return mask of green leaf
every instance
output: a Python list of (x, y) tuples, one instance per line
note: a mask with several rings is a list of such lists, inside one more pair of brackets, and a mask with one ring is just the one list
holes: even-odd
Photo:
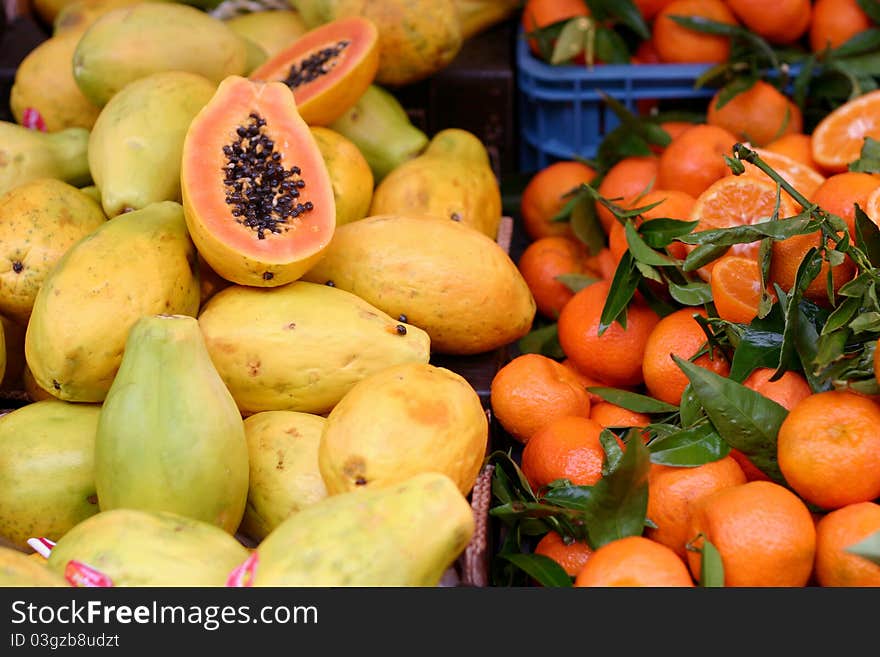
[(637, 35), (643, 39), (647, 39), (651, 37), (650, 29), (644, 19), (637, 5), (631, 0), (612, 0), (603, 3), (608, 13), (616, 22), (629, 28)]
[(813, 233), (821, 227), (823, 220), (814, 218), (808, 215), (799, 215), (794, 217), (782, 219), (765, 221), (754, 224), (707, 230), (695, 232), (681, 237), (680, 241), (690, 244), (725, 246), (754, 242), (766, 237), (782, 240), (797, 235)]
[(717, 98), (715, 102), (715, 109), (720, 110), (731, 100), (738, 95), (752, 88), (758, 82), (758, 77), (754, 75), (744, 75), (735, 78), (717, 92)]
[(600, 336), (617, 320), (625, 330), (626, 326), (626, 309), (636, 290), (640, 277), (631, 254), (628, 250), (622, 256), (610, 285), (610, 290), (602, 310), (598, 332)]
[(555, 276), (554, 279), (560, 282), (573, 292), (576, 293), (594, 283), (598, 281), (599, 279), (588, 275), (575, 273), (568, 273)]
[(572, 206), (570, 218), (571, 227), (576, 237), (587, 246), (588, 253), (595, 255), (605, 246), (606, 236), (598, 217), (593, 199), (588, 193), (578, 194), (576, 201)]
[(701, 560), (700, 587), (724, 587), (725, 578), (723, 565), (720, 554), (713, 544), (704, 537), (700, 550), (702, 554)]
[(694, 467), (718, 460), (729, 453), (730, 447), (721, 437), (712, 424), (708, 420), (656, 439), (650, 442), (651, 459), (653, 463), (672, 466), (687, 467)]
[[(731, 380), (742, 381), (757, 367), (763, 367), (775, 369), (779, 367), (785, 322), (781, 305), (777, 303), (772, 306), (769, 314), (763, 318), (755, 318), (740, 336), (740, 340), (734, 352), (730, 374)], [(785, 363), (787, 370), (794, 367), (800, 362), (795, 357)]]
[(846, 548), (847, 551), (867, 559), (880, 566), (880, 531), (876, 531), (864, 539)]
[(676, 264), (674, 259), (647, 246), (635, 228), (631, 220), (628, 220), (624, 225), (624, 229), (629, 249), (636, 261), (644, 264), (658, 267), (673, 266)]
[(626, 42), (618, 32), (613, 29), (602, 26), (596, 28), (595, 37), (595, 53), (597, 59), (609, 64), (628, 64), (630, 61), (630, 54)]
[(499, 557), (511, 563), (545, 587), (572, 587), (572, 579), (558, 562), (544, 555), (538, 554), (514, 553), (501, 553)]
[(874, 23), (880, 23), (880, 4), (875, 0), (856, 0), (859, 6)]
[(821, 335), (826, 335), (848, 325), (859, 312), (862, 303), (860, 298), (856, 297), (846, 297), (834, 310), (828, 318), (821, 330)]
[(688, 383), (683, 391), (679, 409), (680, 418), (682, 427), (689, 427), (695, 424), (706, 415), (705, 414), (699, 401), (693, 391), (692, 386)]
[(669, 281), (667, 285), (670, 294), (674, 300), (683, 305), (688, 306), (698, 306), (706, 304), (712, 301), (713, 297), (710, 284), (701, 282), (692, 282), (682, 285)]
[(650, 414), (663, 413), (675, 413), (679, 408), (646, 395), (610, 387), (590, 386), (586, 389), (608, 402), (634, 412)]
[(849, 164), (848, 167), (849, 171), (856, 172), (874, 173), (880, 171), (880, 142), (870, 137), (865, 137), (860, 153), (860, 157)]
[(880, 267), (880, 228), (870, 219), (859, 205), (855, 203), (855, 245), (859, 249), (866, 255), (870, 263), (874, 267)]
[(557, 65), (568, 62), (583, 51), (587, 36), (593, 28), (593, 22), (589, 18), (582, 16), (577, 16), (566, 21), (555, 43), (550, 60), (550, 64)]
[(664, 248), (673, 242), (675, 238), (685, 235), (691, 232), (698, 223), (697, 221), (685, 221), (668, 218), (658, 218), (643, 222), (639, 228), (639, 231), (645, 243), (652, 248)]
[(787, 415), (787, 410), (779, 404), (741, 384), (673, 355), (673, 359), (688, 378), (705, 412), (720, 435), (730, 446), (739, 450), (751, 459), (754, 464), (776, 482), (784, 484), (784, 479), (779, 469), (776, 454), (776, 438), (779, 428)]
[(873, 311), (863, 313), (853, 320), (849, 326), (852, 331), (857, 334), (861, 332), (871, 331), (872, 332), (880, 331), (880, 313)]
[(618, 442), (617, 436), (609, 428), (604, 428), (600, 433), (599, 439), (605, 454), (605, 459), (603, 464), (602, 475), (606, 476), (618, 468), (624, 455), (624, 451)]
[[(724, 255), (729, 248), (727, 245), (707, 244), (702, 244), (691, 251), (686, 257), (682, 266), (683, 271), (688, 272), (693, 272)], [(680, 239), (685, 242), (685, 237)]]
[(835, 65), (843, 65), (848, 67), (852, 63), (848, 60), (853, 60), (862, 59), (857, 56), (863, 56), (877, 50), (880, 45), (880, 31), (875, 28), (870, 28), (859, 32), (838, 47), (832, 50), (832, 55)]
[(615, 470), (604, 476), (594, 486), (574, 486), (552, 489), (546, 493), (545, 501), (562, 507), (582, 510), (588, 544), (594, 549), (620, 538), (642, 535), (645, 526), (648, 494), (648, 483), (647, 478), (650, 467), (650, 452), (641, 439), (628, 439), (623, 457)]
[(517, 342), (518, 350), (523, 353), (534, 353), (541, 354), (556, 359), (564, 358), (565, 354), (559, 343), (558, 334), (558, 328), (555, 322), (539, 328), (535, 328)]

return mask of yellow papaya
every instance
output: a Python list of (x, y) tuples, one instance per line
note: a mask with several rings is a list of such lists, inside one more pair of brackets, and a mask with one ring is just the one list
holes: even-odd
[(289, 516), (327, 497), (327, 491), (318, 466), (318, 449), (326, 419), (318, 415), (289, 411), (267, 411), (254, 414), (244, 420), (249, 456), (249, 481), (247, 505), (240, 530), (254, 540), (260, 541)]
[(57, 397), (68, 401), (103, 402), (119, 366), (129, 329), (141, 316), (163, 312), (195, 316), (198, 311), (200, 294), (195, 249), (189, 237), (180, 204), (166, 200), (117, 217), (104, 223), (68, 249), (45, 278), (36, 296), (25, 338), (25, 357), (37, 384)]
[(450, 128), (436, 133), (422, 154), (401, 164), (387, 175), (376, 187), (369, 211), (369, 215), (396, 214), (431, 214), (473, 227), (495, 240), (501, 220), (502, 202), (499, 183), (491, 167), (489, 155), (483, 144), (475, 135), (462, 129)]
[[(80, 36), (101, 16), (114, 9), (135, 4), (144, 0), (70, 0), (57, 14), (52, 22), (52, 30), (53, 36), (68, 34), (76, 34)], [(149, 0), (155, 2), (164, 0)]]
[(323, 157), (331, 180), (335, 204), (337, 226), (364, 218), (368, 213), (374, 189), (374, 179), (370, 166), (357, 146), (351, 141), (334, 130), (325, 127), (311, 126), (311, 130)]
[(21, 126), (15, 123), (0, 121), (0, 195), (15, 187), (39, 178), (54, 178), (78, 186), (91, 183), (87, 154), (89, 130), (79, 127), (72, 127), (50, 133), (46, 133)]
[(290, 516), (261, 542), (255, 551), (254, 586), (310, 586), (329, 587), (352, 586), (436, 586), (446, 570), (458, 558), (473, 536), (475, 524), (472, 508), (453, 482), (440, 473), (423, 473), (385, 488), (371, 488), (329, 497)]
[(516, 265), (500, 245), (483, 233), (457, 222), (431, 216), (379, 215), (338, 227), (322, 259), (303, 275), (303, 280), (322, 283), (330, 281), (338, 288), (352, 292), (393, 317), (405, 316), (408, 322), (423, 329), (430, 335), (432, 351), (447, 354), (474, 354), (499, 348), (521, 338), (530, 330), (536, 310), (535, 300)]
[(244, 415), (273, 410), (288, 410), (319, 414), (327, 413), (355, 383), (380, 369), (403, 362), (428, 362), (430, 354), (430, 340), (424, 331), (388, 315), (354, 294), (329, 286), (297, 281), (277, 288), (227, 287), (214, 295), (199, 313), (199, 322), (214, 364)]
[(171, 513), (118, 509), (99, 513), (80, 523), (63, 536), (52, 549), (47, 564), (49, 570), (60, 575), (68, 574), (75, 576), (80, 563), (108, 578), (112, 586), (125, 587), (201, 587), (224, 586), (230, 572), (249, 555), (248, 550), (234, 538), (214, 525)]
[(68, 249), (81, 239), (105, 223), (106, 219), (98, 203), (75, 187), (57, 179), (40, 178), (11, 189), (0, 197), (0, 264), (0, 312), (25, 325), (29, 319), (37, 293), (49, 272)]
[(388, 486), (421, 472), (441, 472), (452, 479), (464, 495), (470, 493), (484, 459), (488, 443), (488, 421), (478, 394), (462, 376), (450, 370), (425, 363), (406, 363), (383, 369), (355, 385), (330, 412), (321, 439), (318, 457), (320, 472), (330, 495), (364, 488)]
[(9, 548), (0, 546), (0, 588), (7, 587), (65, 587), (69, 586), (62, 576), (47, 569), (45, 565), (35, 560), (28, 554)]
[(265, 53), (270, 58), (291, 44), (299, 37), (308, 32), (308, 27), (296, 11), (285, 9), (254, 11), (236, 15), (225, 19), (226, 24), (238, 34), (259, 46)]
[(100, 410), (99, 405), (70, 403), (57, 400), (48, 400), (28, 404), (0, 417), (0, 534), (21, 549), (27, 549), (27, 539), (41, 537), (57, 540), (75, 525), (98, 511), (95, 483), (94, 457), (95, 439)]
[(222, 21), (199, 9), (174, 2), (143, 2), (111, 10), (99, 17), (79, 39), (73, 58), (73, 73), (77, 84), (88, 99), (101, 108), (128, 83), (155, 72), (181, 70), (201, 75), (216, 84), (231, 75), (245, 74), (247, 54), (245, 42)]
[(248, 489), (248, 451), (242, 418), (232, 397), (212, 364), (196, 319), (186, 315), (147, 315), (138, 320), (130, 330), (119, 370), (104, 400), (97, 430), (95, 453), (95, 480), (101, 510), (127, 508), (151, 511), (167, 511), (217, 525), (231, 534), (238, 528), (244, 511)]
[(215, 93), (215, 85), (203, 76), (183, 71), (162, 71), (135, 80), (125, 86), (107, 102), (91, 131), (88, 150), (88, 160), (93, 179), (100, 192), (103, 209), (108, 217), (143, 208), (153, 202), (166, 201), (181, 201), (180, 180), (180, 165), (185, 135), (193, 118)]

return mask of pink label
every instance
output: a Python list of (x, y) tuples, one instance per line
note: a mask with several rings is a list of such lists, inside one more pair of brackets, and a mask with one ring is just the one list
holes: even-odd
[(32, 548), (42, 556), (47, 559), (56, 543), (48, 538), (42, 537), (38, 538), (30, 538), (26, 541)]
[(113, 583), (109, 576), (81, 562), (75, 560), (71, 560), (66, 564), (64, 576), (71, 585), (78, 587), (112, 587)]
[(258, 564), (258, 556), (257, 552), (253, 552), (244, 562), (233, 570), (228, 577), (226, 583), (226, 587), (252, 587), (256, 569)]
[(47, 131), (44, 120), (38, 110), (29, 107), (24, 110), (22, 118), (22, 125), (30, 129), (34, 129), (43, 132)]

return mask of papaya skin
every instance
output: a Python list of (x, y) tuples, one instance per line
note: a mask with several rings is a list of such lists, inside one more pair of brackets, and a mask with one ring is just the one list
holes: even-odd
[(100, 410), (99, 405), (67, 403), (55, 399), (28, 404), (0, 417), (0, 534), (21, 549), (28, 550), (27, 539), (33, 537), (45, 537), (56, 541), (76, 524), (98, 512), (94, 478), (94, 460), (95, 438)]
[(408, 361), (427, 362), (430, 356), (430, 340), (424, 331), (390, 316), (353, 294), (328, 286), (297, 281), (288, 285), (269, 289), (231, 286), (215, 294), (200, 312), (199, 322), (214, 364), (244, 415), (271, 410), (286, 410), (320, 414), (328, 412), (354, 384), (371, 374), (390, 365)]
[(66, 587), (70, 586), (63, 577), (47, 569), (45, 564), (45, 560), (41, 563), (33, 558), (33, 554), (28, 554), (11, 548), (0, 546), (0, 588), (5, 587)]
[(196, 252), (187, 232), (180, 204), (166, 200), (108, 221), (67, 250), (47, 276), (37, 294), (25, 338), (25, 353), (28, 365), (38, 386), (67, 401), (102, 402), (118, 369), (129, 329), (143, 315), (164, 312), (196, 316), (200, 297)]
[(421, 363), (408, 363), (386, 368), (355, 385), (330, 412), (321, 440), (318, 457), (320, 472), (330, 495), (393, 484), (422, 472), (440, 472), (450, 477), (464, 496), (470, 493), (484, 459), (488, 441), (488, 421), (478, 394), (464, 378), (448, 369)]
[(290, 10), (267, 10), (245, 13), (225, 19), (226, 24), (241, 36), (246, 38), (258, 45), (266, 53), (267, 57), (271, 57), (290, 45), (299, 37), (308, 32), (308, 27), (296, 11)]
[(481, 141), (472, 133), (459, 129), (447, 129), (436, 133), (423, 154), (403, 163), (387, 175), (376, 187), (369, 212), (370, 215), (393, 214), (431, 214), (443, 218), (449, 218), (474, 228), (492, 238), (496, 238), (501, 219), (502, 203), (499, 184), (491, 167), (488, 154)]
[(21, 185), (0, 196), (0, 312), (25, 325), (29, 319), (37, 293), (50, 270), (75, 243), (105, 223), (106, 219), (99, 204), (75, 187), (56, 179), (42, 178)]
[(229, 75), (241, 75), (245, 73), (247, 56), (245, 42), (222, 21), (193, 7), (173, 2), (144, 2), (111, 10), (98, 18), (80, 38), (73, 57), (73, 76), (85, 96), (97, 106), (102, 107), (128, 83), (152, 73), (171, 70), (182, 70), (201, 75), (217, 84)]
[(342, 225), (364, 218), (368, 213), (374, 190), (374, 178), (368, 163), (356, 145), (340, 134), (328, 128), (313, 126), (311, 130), (324, 159), (332, 184), (336, 210), (336, 225)]
[(37, 110), (42, 118), (47, 132), (54, 132), (72, 127), (91, 129), (101, 109), (86, 98), (75, 82), (72, 72), (73, 55), (78, 39), (77, 35), (52, 36), (38, 45), (26, 55), (17, 68), (9, 97), (9, 105), (16, 122), (24, 124), (24, 113), (29, 108)]
[(425, 330), (431, 338), (432, 351), (445, 354), (475, 354), (499, 348), (521, 338), (530, 330), (536, 310), (534, 298), (515, 264), (498, 243), (477, 230), (454, 221), (430, 216), (376, 215), (339, 227), (323, 258), (303, 276), (303, 280), (317, 282), (333, 281), (336, 287), (354, 293), (393, 317), (405, 314), (408, 322)]
[(104, 107), (90, 134), (88, 156), (92, 177), (100, 190), (103, 209), (108, 217), (143, 208), (152, 203), (162, 201), (181, 201), (180, 182), (180, 167), (184, 138), (192, 120), (213, 95), (216, 89), (214, 84), (202, 76), (184, 71), (163, 71), (134, 80), (117, 93)]
[(248, 453), (243, 422), (232, 397), (212, 364), (196, 319), (186, 315), (147, 315), (138, 320), (130, 330), (119, 370), (102, 405), (95, 446), (95, 484), (102, 511), (118, 508), (174, 513), (215, 525), (233, 535), (242, 520), (248, 491)]
[[(257, 287), (276, 287), (296, 280), (321, 257), (335, 230), (335, 203), (328, 171), (312, 133), (299, 115), (291, 89), (281, 82), (261, 82), (231, 75), (219, 85), (215, 94), (192, 121), (184, 141), (181, 169), (181, 191), (188, 230), (200, 254), (216, 273), (233, 283)], [(279, 233), (266, 232), (260, 240), (257, 231), (232, 214), (234, 208), (227, 203), (222, 171), (228, 162), (222, 151), (232, 140), (230, 136), (255, 111), (267, 121), (261, 129), (279, 147), (273, 152), (282, 154), (281, 166), (300, 166), (305, 185), (296, 199), (298, 203), (313, 203), (313, 210), (279, 227)]]
[(367, 17), (376, 24), (380, 33), (380, 57), (376, 80), (380, 85), (401, 86), (422, 80), (445, 68), (461, 50), (463, 35), (455, 0), (289, 0), (310, 27), (344, 17), (357, 15)]
[(27, 128), (11, 122), (0, 121), (0, 195), (15, 187), (39, 178), (54, 178), (79, 187), (91, 183), (87, 154), (89, 132), (86, 128), (72, 127), (52, 133), (45, 133)]
[(22, 375), (24, 389), (30, 401), (35, 402), (45, 400), (58, 400), (52, 394), (41, 388), (39, 386), (34, 379), (30, 369), (25, 365)]
[(170, 513), (147, 512), (130, 509), (120, 509), (101, 512), (77, 525), (58, 541), (49, 556), (47, 567), (52, 573), (63, 574), (70, 559), (80, 561), (110, 577), (114, 586), (127, 587), (155, 586), (180, 587), (203, 587), (224, 586), (229, 573), (249, 555), (248, 550), (233, 537), (213, 525)]
[(257, 563), (253, 586), (436, 586), (447, 568), (453, 564), (472, 538), (475, 528), (473, 510), (450, 478), (438, 473), (424, 473), (385, 488), (367, 489), (331, 496), (289, 517), (261, 542), (255, 551)]
[(326, 419), (318, 415), (288, 411), (266, 411), (249, 416), (244, 422), (248, 446), (250, 475), (247, 507), (239, 530), (256, 541), (260, 541), (289, 516), (325, 498), (327, 491), (318, 466), (318, 450)]
[[(81, 35), (100, 17), (114, 9), (133, 5), (143, 0), (71, 0), (58, 13), (52, 22), (53, 36), (62, 35), (66, 33)], [(163, 0), (149, 0), (153, 1), (165, 1)]]

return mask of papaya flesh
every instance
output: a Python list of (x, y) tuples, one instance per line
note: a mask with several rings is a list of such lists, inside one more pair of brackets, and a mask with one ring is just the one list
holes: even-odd
[(475, 530), (474, 514), (470, 505), (452, 481), (442, 473), (421, 473), (385, 488), (372, 488), (331, 496), (290, 516), (261, 542), (255, 552), (254, 586), (436, 586), (444, 573), (469, 543)]
[(322, 256), (335, 230), (335, 204), (329, 172), (314, 137), (299, 114), (292, 90), (281, 82), (256, 82), (240, 76), (227, 77), (190, 124), (184, 142), (181, 169), (181, 191), (187, 226), (199, 252), (216, 273), (234, 283), (260, 287), (272, 287), (295, 281)]
[(379, 62), (379, 34), (375, 24), (366, 17), (352, 16), (322, 25), (299, 37), (289, 46), (273, 56), (249, 75), (250, 80), (282, 81), (292, 89), (300, 115), (307, 124), (325, 126), (333, 122), (355, 103), (375, 78)]

